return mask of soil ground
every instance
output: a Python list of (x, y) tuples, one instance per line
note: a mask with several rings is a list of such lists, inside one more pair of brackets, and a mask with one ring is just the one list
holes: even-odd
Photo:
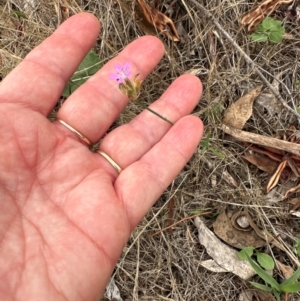
[[(198, 213), (210, 212), (202, 218), (210, 229), (217, 216), (224, 210), (240, 210), (247, 207), (256, 224), (279, 236), (292, 254), (296, 239), (300, 237), (299, 218), (288, 213), (292, 206), (286, 202), (292, 199), (297, 203), (298, 191), (292, 194), (282, 202), (270, 202), (265, 190), (269, 175), (243, 159), (246, 149), (243, 144), (227, 135), (219, 128), (226, 108), (249, 91), (262, 85), (264, 93), (269, 93), (261, 78), (245, 58), (193, 1), (186, 0), (147, 1), (173, 20), (180, 37), (179, 43), (172, 41), (149, 25), (143, 17), (136, 1), (111, 0), (23, 1), (14, 0), (8, 1), (0, 0), (0, 79), (4, 78), (24, 57), (32, 49), (53, 32), (63, 20), (62, 4), (67, 3), (70, 15), (83, 11), (91, 12), (98, 17), (102, 25), (102, 32), (93, 49), (104, 63), (111, 59), (127, 44), (145, 34), (154, 34), (164, 42), (166, 50), (165, 56), (155, 70), (144, 82), (139, 102), (129, 104), (113, 127), (126, 123), (162, 94), (174, 79), (185, 73), (191, 73), (199, 77), (203, 83), (204, 91), (201, 101), (192, 113), (203, 119), (205, 126), (204, 139), (190, 161), (157, 202), (132, 234), (114, 271), (114, 279), (124, 300), (192, 300), (238, 300), (240, 292), (252, 287), (249, 283), (230, 273), (214, 273), (203, 268), (200, 262), (211, 257), (199, 243), (197, 230), (191, 216)], [(299, 3), (295, 3), (292, 11), (288, 11), (289, 5), (281, 5), (271, 15), (274, 19), (282, 21), (286, 34), (282, 42), (275, 44), (269, 42), (259, 43), (252, 41), (249, 33), (239, 22), (244, 15), (257, 5), (257, 1), (234, 0), (228, 1), (213, 0), (207, 1), (199, 1), (229, 35), (255, 63), (270, 83), (274, 83), (274, 77), (278, 77), (278, 91), (285, 102), (293, 109), (300, 107), (300, 42), (299, 21), (293, 13)], [(283, 132), (293, 124), (299, 129), (298, 120), (292, 113), (282, 107), (273, 114), (255, 103), (253, 113), (242, 130), (265, 136), (283, 138)], [(259, 249), (295, 269), (295, 263), (281, 250), (268, 246)], [(277, 268), (273, 275), (279, 282), (284, 277)], [(288, 296), (288, 300), (300, 300), (300, 295), (295, 293)], [(238, 185), (229, 185), (227, 175), (233, 177)], [(28, 19), (17, 16), (13, 11), (22, 11)], [(183, 219), (183, 221), (166, 230), (164, 228)], [(274, 98), (273, 108), (280, 108)], [(26, 2), (35, 4), (33, 8), (26, 6)]]

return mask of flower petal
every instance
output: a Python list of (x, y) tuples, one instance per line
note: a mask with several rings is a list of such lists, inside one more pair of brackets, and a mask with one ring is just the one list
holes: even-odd
[(110, 74), (110, 79), (115, 80), (116, 80), (120, 79), (120, 75), (116, 74)]
[(130, 66), (131, 66), (130, 62), (126, 62), (123, 68), (124, 73), (128, 74), (126, 73), (130, 72)]
[(115, 66), (116, 71), (118, 72), (122, 72), (122, 68), (123, 69), (121, 64), (119, 63), (118, 62)]

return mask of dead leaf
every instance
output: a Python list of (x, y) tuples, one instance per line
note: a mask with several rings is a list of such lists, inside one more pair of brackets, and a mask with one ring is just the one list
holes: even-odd
[(300, 207), (300, 198), (298, 197), (291, 199), (285, 202), (285, 203), (290, 204), (292, 205), (291, 211), (292, 210), (294, 211)]
[(201, 68), (194, 68), (190, 69), (184, 72), (184, 74), (189, 74), (194, 75), (196, 76), (201, 74), (202, 72), (203, 74), (203, 69)]
[(60, 9), (62, 18), (62, 22), (69, 18), (69, 5), (67, 1), (68, 0), (62, 0), (60, 3)]
[(283, 154), (279, 149), (273, 148), (269, 146), (265, 146), (263, 147), (258, 145), (246, 143), (244, 143), (246, 147), (250, 150), (256, 152), (254, 153), (262, 154), (268, 157), (276, 162), (280, 163), (282, 160), (282, 156)]
[(162, 13), (155, 8), (154, 8), (149, 5), (143, 0), (137, 0), (137, 1), (143, 12), (143, 14), (148, 23), (152, 25), (161, 32), (168, 38), (171, 40), (176, 41), (180, 41), (180, 38), (177, 31), (175, 26), (172, 20)]
[(69, 5), (67, 1), (68, 0), (62, 0), (57, 3), (54, 3), (55, 8), (57, 16), (58, 22), (60, 24), (69, 18), (69, 13), (70, 15), (69, 9)]
[(281, 5), (284, 4), (288, 4), (294, 1), (292, 0), (265, 0), (257, 7), (252, 10), (243, 17), (240, 22), (242, 25), (247, 26), (247, 30), (250, 31), (254, 30), (257, 25), (261, 23), (263, 19), (267, 17), (273, 12)]
[(224, 181), (231, 186), (235, 188), (237, 188), (239, 186), (236, 180), (231, 175), (228, 171), (225, 170), (223, 171), (221, 176)]
[[(298, 197), (291, 199), (285, 202), (285, 203), (293, 205), (293, 210), (294, 209), (296, 209), (300, 207), (300, 198)], [(297, 207), (294, 208), (294, 206), (295, 206)]]
[(285, 278), (286, 279), (290, 278), (294, 273), (294, 272), (293, 268), (289, 266), (284, 264), (277, 260), (275, 260), (279, 268), (283, 274)]
[(244, 290), (246, 291), (241, 292), (238, 298), (238, 301), (276, 301), (276, 300), (273, 295), (269, 293), (262, 290), (250, 289)]
[[(291, 126), (285, 133), (283, 137), (284, 140), (262, 136), (246, 132), (222, 124), (222, 128), (225, 132), (242, 141), (254, 143), (258, 142), (257, 145), (247, 145), (248, 149), (267, 157), (262, 159), (251, 155), (243, 157), (260, 168), (269, 172), (277, 165), (275, 171), (271, 174), (266, 187), (266, 192), (269, 193), (279, 183), (284, 186), (291, 181), (294, 184), (286, 190), (283, 195), (284, 198), (300, 189), (300, 153), (293, 152), (295, 148), (299, 148), (300, 140), (298, 136), (298, 132), (294, 126)], [(274, 162), (269, 161), (269, 159), (273, 160)], [(270, 170), (269, 169), (267, 165), (270, 165)]]
[(294, 187), (295, 183), (293, 181), (289, 181), (283, 185), (277, 186), (268, 193), (266, 194), (265, 201), (269, 203), (277, 203), (282, 201), (286, 199), (286, 193), (289, 189)]
[[(278, 115), (282, 112), (283, 106), (273, 93), (272, 93), (267, 89), (258, 96), (255, 102), (255, 106), (258, 111), (264, 116), (268, 119), (271, 117)], [(272, 85), (273, 89), (279, 93), (279, 84), (281, 83), (281, 79), (283, 72), (281, 72), (275, 75), (274, 74), (274, 79), (271, 85)]]
[(215, 174), (212, 174), (211, 177), (211, 186), (214, 187), (216, 186), (217, 182), (217, 178)]
[(238, 301), (252, 301), (253, 299), (254, 294), (253, 290), (248, 289), (249, 290), (242, 291), (239, 295), (238, 297)]
[(279, 115), (282, 111), (283, 106), (282, 105), (273, 94), (266, 92), (259, 95), (255, 103), (255, 106), (258, 110), (264, 117), (265, 114), (269, 118), (273, 116)]
[(217, 273), (221, 273), (228, 272), (227, 270), (218, 264), (215, 260), (211, 259), (203, 261), (201, 261), (201, 264), (202, 266), (210, 271)]
[(289, 19), (294, 20), (297, 22), (300, 22), (300, 4), (296, 4), (298, 5), (291, 5), (288, 9), (288, 15)]
[(281, 162), (278, 166), (275, 172), (274, 173), (270, 178), (267, 185), (266, 190), (267, 193), (276, 186), (279, 181), (281, 175), (287, 164), (287, 163), (286, 159), (285, 161)]
[[(211, 265), (214, 267), (219, 266), (225, 271), (230, 272), (236, 275), (245, 280), (246, 280), (255, 275), (255, 272), (251, 266), (248, 261), (242, 260), (239, 259), (237, 254), (238, 252), (222, 242), (208, 229), (200, 218), (196, 216), (195, 220), (195, 224), (198, 230), (198, 235), (200, 243), (205, 247), (207, 252), (213, 259), (215, 264)], [(207, 262), (204, 261), (204, 265), (208, 267)]]
[(258, 248), (266, 245), (266, 241), (259, 237), (255, 231), (251, 228), (247, 231), (241, 231), (234, 227), (232, 222), (227, 215), (226, 211), (219, 214), (216, 220), (213, 225), (214, 231), (216, 235), (228, 244), (236, 248), (241, 249), (248, 246), (253, 246), (254, 248)]
[(291, 193), (298, 191), (300, 188), (300, 183), (294, 187), (291, 188), (285, 192), (284, 197), (286, 197)]
[(273, 174), (276, 169), (277, 169), (278, 165), (278, 163), (271, 159), (266, 156), (250, 155), (244, 155), (242, 157), (252, 164), (254, 165), (261, 170), (262, 170), (268, 173), (269, 174)]
[(207, 32), (208, 41), (209, 45), (209, 52), (213, 58), (215, 57), (217, 52), (216, 48), (216, 44), (214, 39), (212, 31), (211, 30)]
[(300, 216), (300, 212), (299, 211), (295, 211), (291, 210), (290, 213), (290, 214), (299, 218)]
[(109, 300), (119, 301), (123, 301), (123, 299), (121, 298), (119, 289), (116, 284), (113, 277), (110, 280), (110, 281), (106, 287), (106, 295)]
[(236, 129), (242, 129), (244, 126), (247, 120), (251, 117), (253, 109), (253, 103), (256, 98), (260, 94), (262, 87), (257, 87), (251, 91), (229, 106), (229, 107), (226, 111), (222, 123), (228, 126), (232, 127)]

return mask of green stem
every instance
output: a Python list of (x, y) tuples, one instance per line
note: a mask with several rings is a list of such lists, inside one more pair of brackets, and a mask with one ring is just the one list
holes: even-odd
[(174, 125), (174, 123), (170, 121), (170, 120), (165, 117), (154, 111), (148, 107), (146, 109), (163, 120), (167, 122), (172, 125)]

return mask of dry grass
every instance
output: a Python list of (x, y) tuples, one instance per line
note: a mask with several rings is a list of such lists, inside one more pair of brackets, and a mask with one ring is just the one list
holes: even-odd
[[(198, 241), (195, 227), (192, 220), (187, 220), (160, 234), (150, 237), (155, 232), (169, 225), (170, 202), (174, 202), (173, 222), (192, 215), (193, 210), (211, 211), (213, 214), (205, 218), (210, 226), (217, 215), (226, 207), (233, 209), (249, 206), (261, 225), (280, 234), (288, 247), (292, 248), (295, 238), (300, 237), (298, 219), (287, 216), (288, 208), (285, 204), (267, 204), (264, 189), (268, 177), (240, 158), (244, 151), (243, 146), (218, 130), (223, 109), (250, 90), (263, 83), (245, 60), (207, 18), (188, 0), (162, 0), (158, 7), (174, 20), (182, 40), (176, 44), (157, 34), (164, 41), (166, 48), (166, 55), (156, 69), (145, 82), (139, 104), (130, 104), (116, 123), (118, 125), (128, 122), (146, 106), (160, 96), (175, 78), (186, 72), (195, 72), (204, 83), (204, 94), (201, 101), (192, 113), (203, 119), (206, 126), (205, 137), (210, 133), (209, 144), (205, 154), (199, 147), (191, 160), (134, 231), (115, 269), (115, 279), (124, 300), (236, 300), (239, 293), (251, 285), (230, 274), (218, 274), (210, 272), (200, 266), (200, 261), (209, 257)], [(300, 54), (300, 42), (299, 25), (285, 16), (286, 7), (282, 7), (271, 16), (283, 21), (284, 26), (291, 37), (278, 44), (254, 43), (237, 21), (254, 6), (255, 1), (236, 0), (232, 1), (200, 1), (244, 51), (249, 55), (264, 72), (268, 80), (272, 82), (275, 75), (282, 73), (279, 88), (282, 97), (291, 105), (299, 106)], [(1, 50), (0, 78), (3, 78), (32, 49), (54, 30), (60, 22), (60, 17), (52, 2), (40, 1), (36, 9), (27, 14), (29, 20), (23, 20), (24, 33), (17, 32), (20, 21), (11, 11), (17, 8), (8, 1), (0, 4), (0, 36)], [(127, 44), (143, 34), (149, 29), (137, 12), (132, 14), (135, 1), (85, 0), (69, 0), (70, 12), (88, 11), (96, 15), (102, 23), (102, 33), (94, 48), (104, 63), (113, 57)], [(255, 108), (253, 115), (246, 125), (245, 130), (268, 136), (272, 136), (295, 122), (295, 118), (284, 110), (276, 117), (271, 117)], [(221, 177), (225, 170), (235, 177), (239, 184), (238, 188), (232, 188)], [(292, 264), (284, 254), (274, 249), (273, 254), (284, 262)], [(295, 294), (288, 300), (299, 300), (299, 295)], [(212, 187), (211, 180), (216, 176), (217, 184)]]

